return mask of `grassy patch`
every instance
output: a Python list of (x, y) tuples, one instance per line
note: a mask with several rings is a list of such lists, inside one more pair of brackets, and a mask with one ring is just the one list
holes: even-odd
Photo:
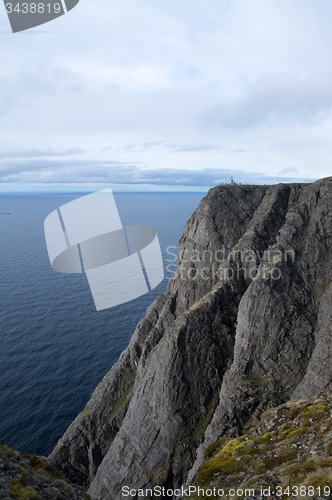
[[(321, 489), (325, 486), (330, 486), (332, 491), (332, 421), (330, 411), (332, 407), (332, 390), (319, 394), (319, 399), (313, 402), (305, 401), (288, 402), (276, 408), (272, 408), (263, 413), (261, 422), (249, 423), (246, 428), (246, 434), (237, 438), (223, 437), (209, 446), (205, 454), (205, 460), (198, 471), (196, 485), (205, 488), (224, 488), (226, 496), (228, 489), (235, 486), (242, 489), (250, 485), (279, 484), (284, 488), (301, 485), (311, 486)], [(319, 489), (316, 495), (320, 496)]]
[(31, 491), (25, 490), (23, 486), (20, 482), (16, 481), (14, 481), (11, 486), (10, 491), (11, 495), (14, 499), (19, 498), (23, 500), (38, 500), (41, 498), (37, 494)]

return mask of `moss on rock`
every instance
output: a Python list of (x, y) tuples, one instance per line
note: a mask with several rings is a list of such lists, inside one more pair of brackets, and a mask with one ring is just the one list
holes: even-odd
[(59, 472), (46, 457), (34, 455), (21, 455), (4, 445), (0, 445), (0, 498), (5, 498), (21, 500), (61, 500), (65, 499), (78, 500), (90, 500), (90, 498), (81, 487), (74, 484), (68, 479), (62, 476)]
[(235, 438), (223, 438), (211, 444), (206, 451), (205, 460), (199, 469), (195, 484), (202, 488), (222, 488), (227, 496), (231, 487), (243, 490), (249, 486), (255, 489), (255, 494), (260, 495), (260, 487), (283, 485), (283, 488), (299, 486), (313, 486), (318, 496), (323, 496), (322, 488), (330, 486), (332, 495), (332, 439), (331, 422), (332, 390), (320, 393), (315, 401), (292, 401), (267, 411), (263, 414), (260, 422), (247, 425), (246, 434)]

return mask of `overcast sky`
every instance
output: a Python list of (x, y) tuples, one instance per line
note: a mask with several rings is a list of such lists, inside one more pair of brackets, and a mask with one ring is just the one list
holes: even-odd
[(3, 3), (0, 7), (1, 78), (0, 83), (1, 136), (0, 153), (0, 189), (6, 191), (25, 189), (100, 189), (111, 186), (116, 190), (151, 190), (162, 189), (202, 191), (232, 178), (239, 183), (305, 182), (332, 175), (332, 2), (327, 0), (81, 0), (74, 9), (54, 21), (25, 32), (12, 34)]

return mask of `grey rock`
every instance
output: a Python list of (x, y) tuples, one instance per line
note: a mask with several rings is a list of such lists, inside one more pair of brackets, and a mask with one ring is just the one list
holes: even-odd
[(43, 490), (44, 497), (45, 496), (47, 499), (52, 500), (61, 500), (66, 497), (64, 497), (57, 488), (52, 487), (48, 487)]
[(250, 419), (258, 419), (265, 410), (289, 400), (315, 394), (331, 385), (332, 375), (331, 353), (332, 317), (332, 177), (310, 184), (280, 184), (276, 186), (221, 186), (211, 189), (187, 223), (180, 238), (175, 276), (170, 280), (166, 292), (148, 308), (146, 316), (140, 321), (126, 350), (95, 391), (83, 412), (68, 429), (51, 455), (53, 463), (66, 474), (72, 473), (82, 485), (90, 485), (89, 492), (93, 499), (105, 500), (121, 498), (121, 489), (124, 484), (137, 489), (156, 485), (176, 487), (194, 478), (208, 445), (223, 436), (238, 436)]
[(250, 442), (245, 445), (245, 449), (246, 447), (247, 449), (256, 447), (256, 443), (253, 441)]

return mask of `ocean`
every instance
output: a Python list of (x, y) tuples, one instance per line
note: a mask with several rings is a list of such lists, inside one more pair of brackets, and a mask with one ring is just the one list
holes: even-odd
[[(61, 274), (52, 270), (47, 253), (44, 234), (44, 221), (48, 214), (60, 206), (87, 193), (20, 194), (2, 194), (0, 200), (0, 212), (11, 212), (0, 216), (0, 334), (1, 338), (0, 361), (0, 441), (21, 453), (48, 455), (69, 425), (83, 409), (94, 389), (118, 359), (120, 354), (127, 346), (138, 321), (143, 317), (148, 306), (165, 290), (171, 273), (166, 270), (163, 282), (144, 296), (113, 308), (97, 312), (92, 297), (85, 274)], [(122, 225), (144, 225), (154, 228), (157, 232), (164, 259), (165, 268), (173, 258), (183, 226), (197, 207), (204, 193), (174, 193), (125, 194), (114, 194)]]

